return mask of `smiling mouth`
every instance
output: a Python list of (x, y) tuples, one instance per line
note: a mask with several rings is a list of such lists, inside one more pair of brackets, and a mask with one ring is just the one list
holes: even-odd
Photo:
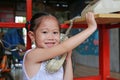
[(47, 47), (53, 47), (55, 44), (55, 42), (47, 42), (45, 43)]

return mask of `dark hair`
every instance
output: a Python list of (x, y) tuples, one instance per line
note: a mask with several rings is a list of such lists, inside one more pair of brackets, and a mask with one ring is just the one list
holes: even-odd
[(43, 12), (38, 13), (34, 14), (31, 20), (30, 21), (30, 31), (34, 31), (34, 30), (36, 27), (36, 21), (38, 18), (42, 18), (41, 17), (50, 15), (50, 14)]
[[(52, 15), (45, 12), (40, 12), (35, 14), (34, 14), (29, 22), (26, 23), (27, 31), (33, 31), (35, 30), (40, 23), (40, 22), (42, 18), (42, 17), (51, 15), (52, 17)], [(28, 30), (28, 26), (30, 23), (30, 29)], [(55, 16), (54, 15), (54, 17), (55, 17)]]

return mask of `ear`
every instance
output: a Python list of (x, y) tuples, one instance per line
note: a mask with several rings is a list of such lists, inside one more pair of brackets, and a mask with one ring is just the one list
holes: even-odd
[(31, 30), (30, 32), (29, 30), (28, 35), (30, 38), (33, 43), (35, 41), (35, 37), (33, 32)]

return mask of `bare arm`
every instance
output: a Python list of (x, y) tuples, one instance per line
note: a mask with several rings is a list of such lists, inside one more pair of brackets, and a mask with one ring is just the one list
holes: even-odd
[(79, 45), (86, 39), (96, 30), (97, 26), (96, 22), (94, 18), (94, 15), (92, 13), (90, 13), (87, 15), (86, 16), (87, 21), (86, 19), (88, 26), (88, 28), (74, 36), (63, 42), (62, 43), (51, 48), (43, 49), (37, 48), (31, 51), (30, 54), (27, 55), (28, 59), (29, 59), (34, 62), (38, 62), (49, 59), (62, 54), (69, 51), (73, 49)]
[(73, 51), (69, 52), (66, 58), (65, 71), (64, 76), (64, 80), (73, 80), (73, 73), (72, 62), (71, 58), (72, 52)]

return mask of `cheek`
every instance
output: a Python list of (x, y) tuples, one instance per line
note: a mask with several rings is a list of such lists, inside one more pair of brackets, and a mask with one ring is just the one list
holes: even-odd
[(36, 40), (36, 46), (39, 47), (43, 47), (44, 41), (45, 40), (41, 37), (37, 37)]
[(37, 38), (36, 41), (36, 45), (40, 45), (42, 41), (41, 39)]
[(60, 40), (60, 36), (56, 36), (56, 40), (59, 44)]
[(36, 35), (36, 42), (39, 43), (43, 41), (44, 40), (44, 36), (40, 35)]
[(40, 41), (38, 42), (43, 41), (45, 40), (45, 36), (37, 36), (38, 40), (36, 41)]

